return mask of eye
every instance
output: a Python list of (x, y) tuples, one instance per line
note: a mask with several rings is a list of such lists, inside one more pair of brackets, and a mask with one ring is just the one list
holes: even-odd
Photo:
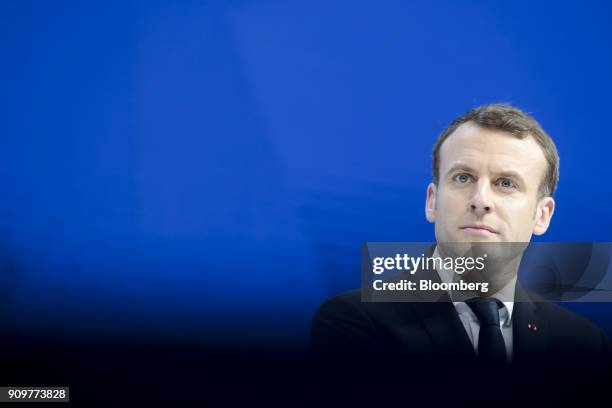
[(497, 185), (505, 189), (510, 189), (515, 188), (517, 187), (515, 183), (511, 180), (507, 179), (504, 178), (497, 181)]
[(453, 179), (459, 183), (464, 184), (472, 180), (472, 177), (468, 174), (463, 173), (455, 175)]

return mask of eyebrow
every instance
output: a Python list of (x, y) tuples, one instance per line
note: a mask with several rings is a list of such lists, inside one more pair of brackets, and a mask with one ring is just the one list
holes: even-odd
[(454, 164), (447, 172), (446, 175), (448, 175), (457, 171), (463, 171), (475, 173), (477, 171), (476, 170), (465, 164), (461, 163), (456, 163), (458, 164)]
[[(504, 170), (495, 174), (499, 177), (508, 178), (514, 179), (518, 181), (520, 185), (524, 185), (525, 181), (521, 174), (516, 171), (512, 170)], [(450, 168), (446, 174), (447, 176), (457, 171), (464, 171), (472, 173), (476, 173), (476, 170), (466, 164), (462, 163), (456, 163)]]

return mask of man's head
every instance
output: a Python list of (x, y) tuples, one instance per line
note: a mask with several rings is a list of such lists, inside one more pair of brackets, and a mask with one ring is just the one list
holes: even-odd
[(427, 188), (426, 218), (435, 225), (436, 241), (441, 242), (528, 242), (533, 234), (540, 235), (546, 232), (555, 208), (555, 203), (552, 197), (558, 180), (559, 157), (553, 141), (533, 118), (518, 109), (508, 105), (494, 104), (475, 108), (455, 120), (440, 135), (435, 145), (433, 155), (433, 180)]

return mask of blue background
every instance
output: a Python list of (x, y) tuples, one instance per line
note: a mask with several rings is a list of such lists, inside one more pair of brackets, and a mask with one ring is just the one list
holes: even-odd
[[(364, 241), (433, 241), (433, 228), (424, 218), (425, 189), (430, 179), (431, 149), (436, 137), (453, 118), (477, 104), (508, 101), (533, 114), (556, 140), (562, 160), (556, 217), (544, 241), (612, 241), (609, 116), (612, 107), (611, 8), (605, 2), (553, 3), (513, 2), (334, 2), (313, 0), (301, 2), (273, 1), (143, 2), (1, 2), (0, 19), (2, 141), (0, 148), (0, 228), (1, 306), (5, 330), (114, 339), (143, 336), (254, 344), (305, 344), (311, 316), (322, 299), (359, 284), (359, 244)], [(569, 305), (612, 331), (612, 304)]]

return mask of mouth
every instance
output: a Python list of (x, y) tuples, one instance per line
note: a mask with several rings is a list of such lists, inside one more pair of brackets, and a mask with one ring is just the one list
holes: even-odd
[(469, 233), (480, 234), (499, 234), (496, 230), (489, 226), (484, 224), (468, 224), (470, 225), (465, 225), (460, 227), (460, 229)]

